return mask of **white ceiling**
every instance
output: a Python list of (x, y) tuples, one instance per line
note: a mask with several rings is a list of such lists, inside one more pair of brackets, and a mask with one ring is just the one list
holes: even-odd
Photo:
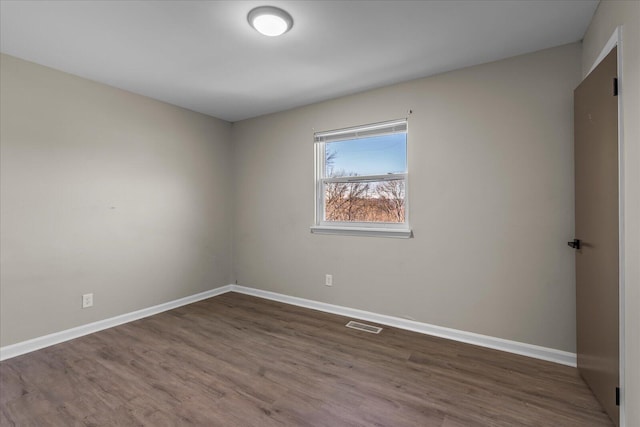
[[(2, 1), (0, 5), (0, 50), (4, 53), (230, 121), (236, 121), (361, 91), (581, 40), (597, 6), (598, 0), (338, 1)], [(246, 16), (250, 9), (266, 4), (282, 7), (294, 17), (293, 29), (281, 37), (273, 38), (261, 36), (247, 24)]]

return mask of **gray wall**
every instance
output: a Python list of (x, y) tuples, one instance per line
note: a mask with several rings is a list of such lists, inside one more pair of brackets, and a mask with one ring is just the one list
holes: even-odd
[(640, 338), (640, 151), (640, 1), (614, 1), (601, 1), (584, 38), (582, 67), (584, 75), (588, 72), (617, 26), (623, 25), (623, 40), (622, 47), (619, 51), (622, 55), (621, 85), (623, 136), (623, 151), (624, 157), (622, 166), (624, 179), (623, 198), (624, 231), (622, 256), (624, 260), (624, 284), (625, 300), (624, 304), (625, 334), (623, 392), (622, 397), (624, 401), (626, 422), (626, 426), (640, 426)]
[[(405, 83), (233, 124), (234, 158), (234, 271), (239, 284), (468, 331), (575, 352), (575, 299), (574, 254), (565, 243), (574, 237), (572, 95), (580, 80), (581, 44), (574, 44)], [(313, 220), (313, 132), (405, 117), (409, 108), (409, 186), (411, 225), (416, 237), (407, 240), (382, 238), (315, 235), (308, 230)], [(324, 287), (325, 273), (334, 274), (334, 287)]]
[[(3, 54), (0, 59), (1, 111), (1, 224), (0, 333), (2, 346), (143, 308), (227, 284), (231, 281), (231, 240), (230, 124), (219, 120), (14, 58)], [(81, 293), (94, 292), (95, 307), (81, 310)]]

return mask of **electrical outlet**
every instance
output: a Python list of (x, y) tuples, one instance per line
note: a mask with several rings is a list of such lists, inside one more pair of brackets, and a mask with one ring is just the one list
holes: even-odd
[(82, 308), (88, 308), (93, 306), (93, 293), (88, 293), (90, 294), (86, 294), (82, 295)]
[(332, 286), (333, 282), (333, 278), (331, 274), (326, 274), (325, 277), (325, 285), (328, 286)]

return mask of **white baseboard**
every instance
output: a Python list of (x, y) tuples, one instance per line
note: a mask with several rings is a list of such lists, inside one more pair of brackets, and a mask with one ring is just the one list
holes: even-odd
[(140, 310), (69, 329), (0, 348), (0, 361), (14, 357), (99, 331), (126, 323), (229, 292), (236, 292), (289, 304), (367, 321), (416, 332), (535, 358), (575, 367), (577, 354), (559, 350), (439, 326), (361, 310), (286, 295), (232, 284)]
[(300, 298), (263, 290), (236, 285), (232, 285), (232, 291), (289, 304), (367, 321), (416, 332), (512, 353), (553, 362), (574, 367), (576, 366), (576, 354), (560, 350), (468, 332), (381, 314)]
[(233, 284), (221, 287), (189, 296), (147, 308), (72, 328), (3, 347), (0, 347), (0, 361), (4, 360), (60, 343), (116, 326), (176, 308), (231, 291)]

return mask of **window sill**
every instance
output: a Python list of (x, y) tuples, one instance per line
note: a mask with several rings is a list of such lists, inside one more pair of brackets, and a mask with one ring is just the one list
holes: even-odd
[(371, 237), (405, 238), (412, 238), (413, 236), (412, 230), (408, 229), (377, 228), (371, 227), (350, 227), (328, 226), (311, 226), (311, 233), (317, 234), (336, 235), (364, 236)]

